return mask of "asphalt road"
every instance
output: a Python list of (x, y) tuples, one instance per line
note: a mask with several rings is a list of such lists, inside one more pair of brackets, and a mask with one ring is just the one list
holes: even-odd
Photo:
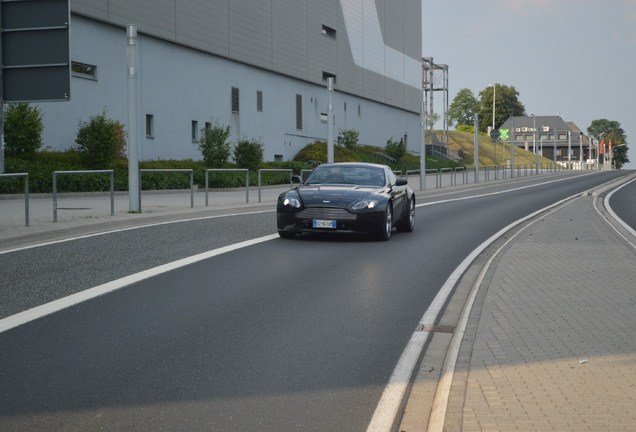
[[(301, 431), (365, 430), (398, 359), (420, 318), (452, 271), (477, 246), (504, 227), (534, 211), (619, 176), (621, 172), (603, 172), (590, 175), (542, 178), (420, 199), (414, 233), (394, 233), (389, 242), (376, 242), (364, 236), (310, 236), (292, 240), (274, 239), (181, 267), (0, 333), (0, 430), (84, 431), (101, 430), (266, 431), (297, 430)], [(3, 283), (1, 312), (4, 317), (93, 286), (212, 249), (276, 232), (274, 211), (135, 229), (0, 255)], [(633, 186), (613, 198), (619, 203), (633, 196)], [(504, 190), (543, 182), (550, 183), (503, 194)]]

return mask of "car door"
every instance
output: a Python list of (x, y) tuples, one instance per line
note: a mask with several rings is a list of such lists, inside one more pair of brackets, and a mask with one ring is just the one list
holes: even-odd
[(394, 173), (390, 169), (386, 169), (387, 178), (389, 185), (391, 198), (393, 203), (393, 211), (394, 223), (399, 220), (403, 212), (406, 199), (406, 185), (400, 186), (397, 185), (397, 179)]

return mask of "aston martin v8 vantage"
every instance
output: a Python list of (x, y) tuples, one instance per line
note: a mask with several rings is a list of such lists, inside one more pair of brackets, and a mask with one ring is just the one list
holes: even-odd
[(371, 233), (379, 240), (388, 240), (394, 228), (403, 232), (411, 232), (415, 225), (415, 195), (404, 178), (397, 178), (388, 166), (368, 163), (333, 163), (320, 165), (301, 183), (300, 177), (293, 177), (292, 181), (297, 184), (294, 188), (280, 195), (277, 204), (277, 226), (279, 235), (284, 238), (291, 238), (300, 233), (321, 232), (351, 233), (358, 232)]

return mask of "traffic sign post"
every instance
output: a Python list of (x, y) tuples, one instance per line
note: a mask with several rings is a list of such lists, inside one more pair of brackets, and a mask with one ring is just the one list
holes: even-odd
[(70, 0), (23, 0), (17, 1), (5, 0), (0, 2), (0, 136), (0, 173), (4, 172), (4, 125), (3, 110), (5, 102), (23, 102), (66, 101), (70, 100), (70, 80), (71, 72), (70, 49)]

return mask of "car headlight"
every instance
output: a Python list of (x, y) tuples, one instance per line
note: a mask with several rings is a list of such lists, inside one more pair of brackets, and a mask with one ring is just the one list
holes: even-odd
[(287, 206), (293, 208), (299, 208), (301, 207), (301, 203), (299, 199), (297, 197), (293, 196), (286, 196), (283, 200), (282, 202), (284, 206)]
[(355, 210), (372, 209), (377, 206), (378, 202), (377, 200), (376, 200), (367, 199), (356, 202), (352, 207), (352, 209)]

